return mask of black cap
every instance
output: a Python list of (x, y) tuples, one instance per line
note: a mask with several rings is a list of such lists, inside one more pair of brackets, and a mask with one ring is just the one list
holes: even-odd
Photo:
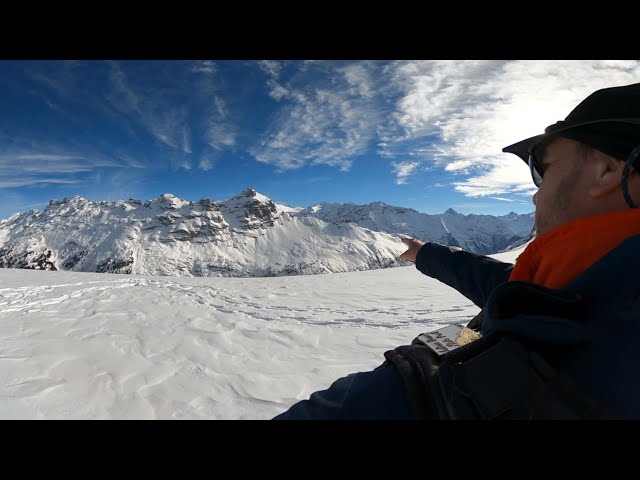
[(558, 137), (569, 138), (588, 145), (609, 155), (622, 160), (626, 159), (632, 149), (640, 143), (640, 83), (630, 85), (601, 89), (591, 94), (576, 107), (565, 119), (547, 127), (544, 134), (531, 137), (506, 147), (501, 151), (515, 154), (526, 162), (532, 148), (542, 142)]

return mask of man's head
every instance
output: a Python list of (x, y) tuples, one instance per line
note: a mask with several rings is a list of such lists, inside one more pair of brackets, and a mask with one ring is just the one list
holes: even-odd
[(536, 209), (536, 233), (541, 234), (568, 222), (592, 215), (628, 208), (628, 203), (623, 195), (621, 186), (626, 183), (631, 197), (637, 203), (640, 198), (640, 158), (633, 167), (627, 181), (623, 183), (625, 162), (634, 148), (640, 144), (640, 84), (597, 90), (582, 102), (563, 120), (546, 128), (544, 134), (532, 137), (507, 147), (502, 151), (516, 154), (530, 165), (534, 181), (539, 188), (533, 199)]

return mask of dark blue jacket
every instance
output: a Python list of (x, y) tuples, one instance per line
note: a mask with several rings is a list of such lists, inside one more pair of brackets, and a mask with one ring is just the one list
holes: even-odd
[[(428, 243), (420, 250), (416, 265), (422, 272), (442, 280), (484, 308), (483, 333), (502, 332), (516, 335), (529, 341), (552, 345), (571, 353), (556, 359), (554, 366), (566, 373), (589, 398), (605, 406), (620, 417), (640, 419), (640, 289), (640, 236), (634, 236), (623, 242), (563, 289), (554, 290), (524, 282), (507, 282), (511, 265)], [(313, 393), (309, 399), (296, 404), (274, 419), (415, 419), (401, 378), (394, 366), (385, 366), (372, 371), (353, 374), (336, 381), (326, 390)]]
[(498, 285), (508, 280), (514, 265), (510, 263), (504, 263), (489, 257), (472, 253), (436, 243), (425, 243), (419, 251), (416, 257), (416, 268), (424, 274), (438, 280), (455, 289), (479, 307), (483, 309), (491, 293)]

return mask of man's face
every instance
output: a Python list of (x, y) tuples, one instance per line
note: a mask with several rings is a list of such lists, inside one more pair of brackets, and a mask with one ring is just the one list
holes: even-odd
[(540, 235), (559, 226), (588, 215), (588, 209), (586, 205), (588, 198), (587, 192), (588, 164), (577, 142), (569, 139), (557, 138), (551, 142), (537, 158), (542, 165), (544, 172), (543, 182), (538, 191), (533, 198), (533, 202), (536, 207), (535, 220), (537, 234)]

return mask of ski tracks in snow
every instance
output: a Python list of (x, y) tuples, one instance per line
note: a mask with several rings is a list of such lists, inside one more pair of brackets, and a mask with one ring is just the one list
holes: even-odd
[(417, 333), (435, 328), (438, 324), (466, 320), (476, 312), (470, 304), (455, 305), (415, 294), (408, 298), (355, 282), (353, 274), (263, 279), (178, 279), (174, 277), (132, 277), (64, 272), (46, 277), (50, 284), (12, 287), (12, 272), (4, 271), (0, 277), (0, 418), (30, 418), (269, 418), (349, 372), (377, 367), (385, 350), (410, 341)]

